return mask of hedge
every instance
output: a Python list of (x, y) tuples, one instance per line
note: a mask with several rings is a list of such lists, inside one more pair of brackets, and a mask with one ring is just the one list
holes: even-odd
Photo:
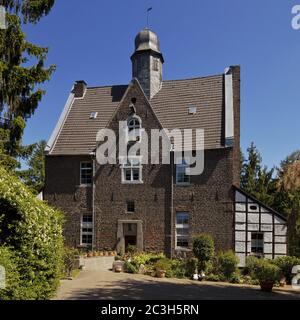
[(0, 167), (0, 245), (10, 247), (14, 253), (12, 258), (15, 262), (20, 276), (19, 284), (22, 297), (14, 297), (22, 299), (47, 299), (51, 297), (57, 288), (62, 267), (62, 262), (63, 242), (62, 231), (63, 215), (58, 211), (50, 207), (45, 203), (37, 199), (21, 181), (15, 176)]

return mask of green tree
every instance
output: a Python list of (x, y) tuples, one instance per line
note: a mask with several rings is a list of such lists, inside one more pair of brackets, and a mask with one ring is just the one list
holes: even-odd
[(55, 66), (45, 67), (45, 62), (49, 48), (43, 48), (28, 42), (22, 28), (22, 23), (37, 23), (41, 17), (48, 14), (54, 3), (54, 0), (0, 0), (0, 4), (6, 8), (7, 29), (0, 30), (0, 134), (0, 163), (10, 169), (14, 169), (20, 167), (19, 158), (26, 158), (32, 151), (33, 146), (25, 147), (22, 146), (22, 138), (27, 119), (33, 115), (45, 92), (39, 86), (50, 79), (51, 75), (55, 69)]
[(241, 187), (247, 192), (266, 204), (272, 206), (274, 202), (274, 197), (276, 190), (276, 185), (274, 177), (274, 169), (269, 170), (267, 167), (262, 165), (262, 159), (261, 155), (257, 149), (253, 142), (247, 150), (247, 157), (242, 157), (243, 160), (241, 172)]
[(42, 140), (34, 146), (32, 154), (28, 158), (27, 163), (28, 169), (21, 171), (19, 174), (25, 184), (31, 188), (34, 192), (38, 193), (43, 189), (45, 180), (45, 159), (44, 150), (47, 144), (45, 140)]

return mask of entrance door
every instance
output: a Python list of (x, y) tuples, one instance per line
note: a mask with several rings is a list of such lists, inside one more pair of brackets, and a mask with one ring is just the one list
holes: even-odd
[(124, 231), (123, 229), (124, 234), (125, 246), (125, 251), (127, 251), (128, 245), (135, 246), (137, 245), (137, 224), (135, 223), (126, 223), (123, 225)]

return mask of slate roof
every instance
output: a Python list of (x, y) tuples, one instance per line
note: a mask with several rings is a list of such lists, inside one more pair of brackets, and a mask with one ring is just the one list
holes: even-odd
[[(198, 128), (205, 129), (205, 149), (214, 149), (223, 147), (222, 140), (222, 133), (224, 130), (224, 95), (223, 88), (224, 84), (223, 75), (181, 80), (173, 80), (163, 81), (161, 90), (154, 96), (150, 102), (155, 113), (163, 127), (169, 129), (194, 129)], [(63, 121), (63, 124), (50, 151), (51, 155), (79, 155), (88, 154), (94, 150), (96, 135), (99, 129), (106, 127), (113, 113), (118, 106), (128, 86), (126, 85), (114, 86), (88, 88), (83, 98), (74, 100)], [(197, 113), (193, 115), (188, 113), (188, 109), (191, 105), (197, 107)], [(91, 112), (98, 112), (97, 119), (89, 119)]]

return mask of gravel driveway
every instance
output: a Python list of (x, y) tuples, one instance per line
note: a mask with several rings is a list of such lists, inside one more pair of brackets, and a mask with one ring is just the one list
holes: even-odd
[(122, 273), (118, 274), (110, 271), (82, 271), (76, 279), (72, 280), (65, 280), (61, 281), (61, 286), (55, 299), (58, 300), (89, 300), (112, 299), (117, 299), (121, 300), (126, 299), (135, 300), (133, 299), (158, 300), (168, 299), (181, 300), (189, 299), (193, 300), (214, 299), (237, 299), (241, 300), (266, 299), (300, 299), (300, 292), (292, 292), (291, 288), (276, 288), (272, 294), (260, 292), (259, 287), (242, 285), (236, 285), (225, 283), (201, 282), (182, 279), (160, 279), (142, 275), (137, 275)]

